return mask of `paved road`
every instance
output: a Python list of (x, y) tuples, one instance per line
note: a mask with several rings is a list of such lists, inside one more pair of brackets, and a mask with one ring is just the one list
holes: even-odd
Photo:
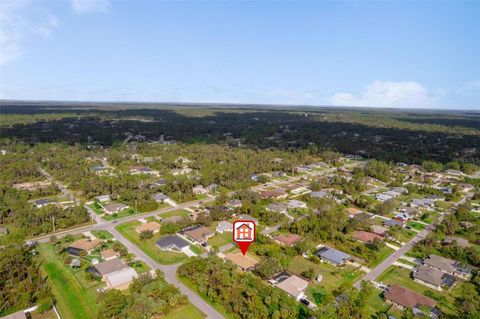
[[(98, 230), (107, 230), (132, 253), (139, 259), (146, 263), (151, 269), (160, 269), (165, 275), (165, 280), (179, 288), (183, 294), (189, 298), (190, 302), (206, 314), (208, 318), (216, 319), (217, 318), (223, 318), (223, 316), (186, 286), (177, 279), (176, 272), (179, 264), (173, 265), (162, 265), (156, 262), (152, 259), (136, 246), (125, 238), (115, 228), (116, 224), (127, 223), (138, 219), (166, 213), (180, 209), (189, 208), (195, 205), (212, 202), (216, 198), (212, 196), (211, 198), (189, 202), (147, 213), (134, 215), (112, 221), (107, 221), (96, 215), (94, 211), (88, 207), (86, 207), (93, 220), (98, 224), (84, 226), (73, 229), (61, 231), (32, 239), (41, 242), (48, 242), (51, 236), (54, 235), (58, 237), (62, 237), (68, 234), (76, 235), (87, 231)], [(279, 184), (293, 182), (308, 176), (299, 175), (288, 179), (276, 181), (262, 185), (251, 187), (252, 191), (256, 191)], [(46, 171), (42, 170), (45, 176), (56, 183), (65, 195), (72, 196), (77, 203), (78, 201), (67, 187), (54, 179)], [(315, 175), (319, 176), (335, 171), (336, 167), (319, 172)], [(227, 249), (230, 245), (222, 247)], [(357, 166), (355, 164), (347, 166)]]
[(182, 293), (187, 296), (191, 303), (203, 312), (207, 317), (213, 319), (222, 318), (224, 317), (194, 292), (181, 282), (180, 282), (176, 276), (176, 272), (180, 264), (168, 265), (162, 265), (156, 262), (147, 255), (135, 245), (128, 240), (119, 232), (114, 227), (114, 225), (110, 225), (105, 229), (108, 231), (120, 242), (127, 247), (128, 251), (134, 254), (137, 258), (141, 260), (151, 268), (154, 270), (160, 269), (165, 275), (165, 280), (169, 283), (179, 288)]
[[(355, 287), (359, 288), (362, 281), (373, 281), (390, 266), (394, 264), (397, 260), (410, 250), (413, 246), (421, 240), (425, 238), (429, 233), (435, 230), (436, 226), (433, 224), (428, 226), (423, 230), (417, 233), (417, 235), (404, 245), (397, 250), (376, 267), (368, 273), (355, 284)], [(467, 193), (458, 203), (454, 204), (448, 213), (453, 213), (457, 207), (465, 202), (469, 197), (474, 195), (471, 193)], [(446, 214), (441, 216), (436, 224), (440, 224)]]

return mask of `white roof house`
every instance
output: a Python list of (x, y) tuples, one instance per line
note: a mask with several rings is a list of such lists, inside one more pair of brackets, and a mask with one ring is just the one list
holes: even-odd
[(295, 200), (290, 200), (287, 204), (288, 207), (291, 208), (307, 208), (307, 204), (305, 202), (297, 200), (293, 199)]
[(232, 232), (233, 224), (229, 222), (225, 221), (220, 221), (217, 226), (216, 229), (217, 232), (220, 233), (228, 232)]
[(101, 195), (96, 197), (97, 201), (102, 203), (103, 202), (109, 202), (111, 200), (110, 195)]
[(298, 300), (300, 299), (304, 296), (304, 292), (308, 285), (308, 281), (305, 280), (297, 276), (293, 275), (292, 275), (278, 284), (277, 287), (281, 289)]
[(134, 279), (138, 277), (138, 275), (136, 271), (132, 268), (128, 267), (108, 274), (104, 276), (105, 282), (106, 282), (108, 287), (117, 289), (122, 290), (123, 290), (129, 287), (128, 286)]

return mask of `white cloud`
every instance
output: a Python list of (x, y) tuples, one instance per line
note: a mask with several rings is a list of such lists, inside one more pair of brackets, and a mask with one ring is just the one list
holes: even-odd
[(109, 12), (111, 5), (109, 0), (71, 0), (72, 9), (77, 13), (102, 12)]
[(384, 81), (376, 81), (366, 86), (360, 93), (338, 93), (333, 95), (330, 100), (331, 104), (337, 106), (349, 106), (372, 107), (395, 107), (424, 108), (433, 107), (437, 105), (437, 95), (430, 92), (422, 85), (413, 81), (400, 82)]
[(0, 65), (5, 65), (19, 58), (23, 52), (23, 43), (28, 36), (35, 35), (45, 37), (49, 37), (54, 29), (58, 26), (58, 20), (44, 8), (36, 6), (37, 3), (30, 0), (2, 0), (0, 3)]

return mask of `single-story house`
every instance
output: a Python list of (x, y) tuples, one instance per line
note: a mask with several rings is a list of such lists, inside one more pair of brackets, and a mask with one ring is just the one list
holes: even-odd
[(384, 225), (388, 227), (397, 226), (404, 227), (404, 222), (400, 221), (401, 220), (390, 219), (389, 220), (385, 220), (383, 223)]
[(378, 225), (373, 225), (370, 227), (373, 233), (378, 235), (381, 236), (385, 236), (385, 235), (388, 231), (388, 229), (382, 226)]
[(183, 251), (184, 249), (188, 249), (190, 245), (190, 243), (186, 240), (177, 235), (170, 235), (162, 237), (156, 242), (157, 247), (158, 247), (162, 250), (166, 250)]
[(119, 290), (123, 290), (127, 289), (130, 284), (134, 279), (138, 277), (137, 273), (132, 267), (127, 267), (114, 272), (109, 273), (104, 276), (104, 280), (106, 283), (108, 288), (116, 289)]
[(471, 245), (471, 243), (467, 240), (463, 238), (452, 236), (446, 236), (444, 240), (441, 242), (444, 244), (451, 244), (455, 242), (457, 245), (464, 248), (472, 246)]
[(218, 189), (219, 185), (215, 183), (213, 183), (209, 185), (204, 188), (209, 192), (214, 192)]
[(130, 174), (134, 175), (138, 174), (142, 174), (159, 175), (159, 172), (150, 168), (146, 166), (135, 166), (130, 169)]
[(410, 202), (410, 206), (413, 207), (417, 207), (430, 208), (434, 206), (435, 200), (436, 199), (430, 198), (426, 198), (424, 199), (414, 199)]
[(401, 195), (401, 193), (391, 190), (384, 192), (384, 194), (389, 196), (393, 198), (395, 198)]
[(103, 260), (107, 260), (105, 261), (111, 260), (118, 257), (119, 255), (119, 253), (112, 249), (106, 249), (108, 250), (101, 251), (100, 254)]
[(247, 271), (253, 269), (258, 263), (258, 261), (248, 255), (244, 255), (240, 252), (236, 252), (238, 253), (228, 253), (225, 255), (226, 259), (230, 261), (240, 267), (242, 270)]
[(109, 204), (104, 206), (104, 212), (109, 215), (121, 212), (123, 210), (128, 208), (129, 206), (122, 203), (111, 203)]
[(431, 254), (429, 258), (424, 260), (423, 264), (429, 267), (460, 278), (463, 279), (468, 279), (471, 275), (471, 268), (463, 266), (457, 261), (440, 256)]
[(402, 194), (406, 194), (408, 193), (408, 189), (404, 187), (393, 187), (391, 190), (398, 193)]
[(34, 200), (34, 203), (37, 208), (40, 208), (50, 204), (51, 204), (55, 203), (51, 200), (49, 199), (36, 199), (38, 200)]
[(383, 238), (381, 236), (371, 232), (363, 231), (355, 231), (352, 233), (352, 237), (364, 243), (369, 244), (373, 243), (376, 240), (382, 240)]
[(258, 219), (255, 218), (249, 215), (245, 214), (242, 214), (238, 216), (238, 219), (241, 220), (249, 220), (253, 221), (257, 226), (258, 224)]
[(266, 206), (266, 210), (269, 211), (280, 213), (287, 213), (288, 208), (287, 207), (285, 204), (277, 203), (272, 203)]
[(157, 186), (164, 186), (168, 183), (167, 182), (164, 178), (163, 178), (156, 180), (155, 183)]
[(96, 197), (96, 200), (101, 203), (110, 202), (111, 200), (111, 199), (110, 195), (101, 195)]
[(280, 280), (276, 286), (277, 287), (284, 291), (291, 296), (298, 300), (302, 299), (304, 297), (304, 293), (308, 285), (308, 281), (305, 280), (295, 275), (291, 275), (285, 279), (286, 275), (281, 281)]
[(216, 230), (218, 233), (231, 232), (232, 232), (233, 228), (233, 224), (229, 222), (225, 221), (220, 221), (217, 225)]
[(305, 203), (305, 202), (293, 199), (293, 200), (288, 201), (287, 206), (292, 209), (300, 208), (302, 209), (307, 208), (307, 203)]
[(352, 256), (348, 254), (330, 247), (324, 246), (317, 250), (315, 253), (321, 260), (328, 262), (337, 266), (343, 266), (347, 263), (345, 262), (352, 260)]
[(378, 193), (380, 194), (376, 194), (375, 198), (377, 198), (375, 199), (381, 202), (384, 202), (388, 200), (393, 198), (393, 197), (388, 195), (384, 193)]
[(162, 193), (157, 193), (153, 195), (152, 194), (152, 198), (157, 202), (163, 203), (165, 201), (169, 199), (170, 198), (166, 195)]
[(208, 192), (208, 190), (201, 185), (197, 185), (192, 188), (192, 192), (195, 194), (207, 194)]
[(431, 268), (425, 265), (420, 265), (414, 272), (414, 281), (418, 282), (428, 287), (436, 290), (441, 291), (443, 286), (447, 286), (449, 287), (453, 285), (456, 279), (452, 275), (446, 274), (439, 270)]
[(328, 193), (325, 191), (315, 191), (310, 193), (310, 196), (314, 198), (323, 198), (328, 196)]
[(84, 238), (73, 242), (68, 245), (65, 250), (70, 254), (73, 255), (78, 256), (83, 252), (89, 254), (98, 246), (102, 243), (102, 241), (98, 239), (92, 240), (89, 238)]
[(429, 308), (433, 308), (436, 304), (435, 300), (434, 300), (423, 295), (417, 293), (411, 290), (398, 285), (393, 285), (388, 288), (384, 295), (386, 302), (394, 304), (398, 308), (402, 310), (406, 308), (417, 309), (421, 306), (425, 306)]
[(51, 185), (51, 182), (47, 180), (45, 181), (29, 182), (13, 184), (12, 187), (16, 189), (21, 190), (34, 191), (38, 189), (42, 189), (47, 187)]
[(121, 270), (128, 267), (126, 263), (120, 259), (119, 258), (115, 258), (110, 260), (101, 262), (87, 269), (87, 271), (92, 273), (102, 278), (108, 274)]
[(295, 184), (286, 186), (285, 185), (285, 189), (289, 191), (294, 194), (299, 194), (308, 191), (308, 189), (304, 186), (300, 184)]
[(287, 194), (284, 188), (277, 188), (273, 190), (268, 190), (260, 191), (259, 195), (260, 195), (261, 198), (266, 199), (270, 198), (277, 199), (286, 198), (287, 196)]
[(231, 199), (233, 200), (229, 200), (226, 204), (228, 207), (233, 208), (241, 207), (242, 205), (242, 201), (238, 199)]
[(153, 221), (151, 222), (143, 223), (135, 228), (135, 229), (137, 233), (141, 233), (146, 231), (150, 231), (154, 234), (158, 233), (159, 232), (161, 227), (159, 223)]
[(295, 234), (282, 234), (275, 237), (275, 241), (283, 245), (290, 246), (294, 246), (297, 242), (301, 240), (303, 238), (299, 235)]
[(185, 236), (193, 241), (200, 243), (200, 244), (206, 242), (207, 240), (215, 235), (215, 233), (207, 227), (198, 225), (198, 226), (189, 227), (181, 232)]

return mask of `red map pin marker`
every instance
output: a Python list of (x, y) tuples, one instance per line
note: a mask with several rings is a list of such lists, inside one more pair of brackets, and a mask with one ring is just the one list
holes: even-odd
[(242, 252), (243, 255), (245, 255), (247, 251), (250, 244), (255, 241), (256, 237), (256, 225), (254, 221), (250, 220), (238, 220), (233, 223), (233, 241), (237, 243)]

